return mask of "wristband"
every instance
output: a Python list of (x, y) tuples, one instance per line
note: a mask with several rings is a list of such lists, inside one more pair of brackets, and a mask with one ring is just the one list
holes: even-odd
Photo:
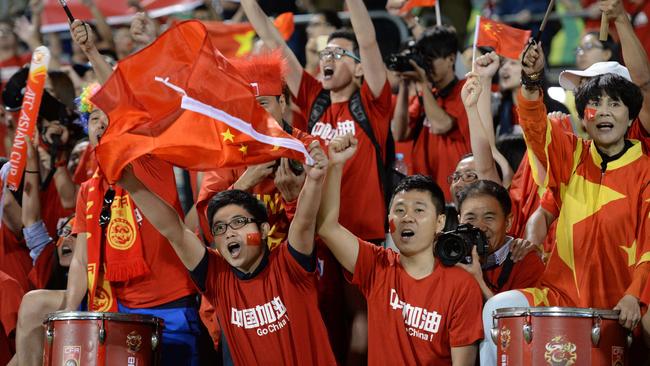
[(543, 71), (535, 73), (528, 75), (522, 69), (521, 78), (521, 82), (524, 87), (529, 90), (541, 89), (544, 81), (544, 75)]

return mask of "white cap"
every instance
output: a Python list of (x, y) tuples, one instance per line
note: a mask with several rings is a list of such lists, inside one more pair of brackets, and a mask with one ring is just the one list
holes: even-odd
[(609, 61), (607, 62), (599, 62), (595, 63), (583, 71), (577, 70), (567, 70), (560, 73), (559, 79), (559, 83), (564, 89), (574, 91), (579, 87), (581, 78), (585, 77), (589, 78), (610, 73), (618, 75), (632, 82), (628, 69), (617, 62), (613, 61)]

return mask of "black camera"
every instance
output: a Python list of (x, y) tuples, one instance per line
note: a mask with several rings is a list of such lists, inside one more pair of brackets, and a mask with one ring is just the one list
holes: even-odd
[(452, 266), (459, 262), (467, 264), (471, 263), (472, 250), (473, 246), (477, 247), (478, 256), (484, 256), (488, 254), (489, 248), (489, 243), (483, 231), (469, 224), (460, 224), (455, 230), (445, 232), (439, 235), (437, 239), (434, 251), (435, 255), (441, 262), (444, 266)]
[(429, 69), (427, 66), (426, 58), (421, 54), (413, 47), (410, 47), (399, 53), (390, 54), (386, 60), (387, 68), (392, 71), (400, 72), (415, 71), (413, 67), (409, 61), (412, 60), (420, 67), (424, 69), (425, 71)]
[[(289, 167), (293, 174), (297, 176), (302, 174), (304, 172), (304, 168), (301, 162), (291, 159), (289, 159)], [(275, 172), (279, 166), (280, 164), (281, 159), (277, 159), (276, 162), (273, 167), (273, 171)]]

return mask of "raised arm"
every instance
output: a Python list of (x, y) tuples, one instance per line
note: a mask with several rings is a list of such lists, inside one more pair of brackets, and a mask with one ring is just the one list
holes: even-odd
[(643, 104), (639, 114), (639, 118), (646, 132), (650, 133), (650, 61), (643, 45), (636, 35), (632, 24), (626, 13), (620, 0), (603, 0), (598, 3), (602, 12), (607, 15), (608, 19), (615, 19), (615, 26), (620, 38), (621, 46), (624, 60), (633, 82), (640, 87), (643, 95)]
[(339, 223), (340, 201), (341, 181), (343, 173), (343, 168), (346, 161), (353, 156), (356, 151), (358, 142), (351, 134), (342, 136), (338, 136), (331, 141), (329, 145), (329, 157), (330, 161), (326, 181), (325, 188), (318, 217), (317, 226), (318, 235), (320, 236), (342, 266), (351, 273), (354, 272), (359, 250), (358, 238)]
[(124, 171), (118, 184), (128, 191), (136, 205), (147, 219), (170, 243), (178, 256), (188, 270), (193, 270), (199, 264), (205, 253), (205, 247), (197, 236), (185, 224), (174, 208), (165, 201), (149, 190), (134, 174), (132, 168), (128, 167)]
[(299, 90), (303, 71), (302, 66), (293, 52), (288, 46), (277, 29), (272, 22), (263, 11), (256, 0), (241, 0), (241, 5), (247, 17), (258, 35), (262, 40), (266, 46), (272, 49), (282, 48), (285, 57), (287, 62), (288, 69), (285, 76), (285, 80), (292, 94), (296, 96)]
[(491, 148), (489, 140), (487, 136), (490, 132), (485, 131), (482, 119), (482, 115), (479, 111), (479, 99), (485, 96), (486, 92), (482, 87), (478, 74), (468, 72), (466, 81), (461, 92), (461, 96), (467, 113), (469, 124), (471, 146), (474, 157), (477, 174), (479, 179), (491, 180), (500, 184), (502, 183), (497, 173), (495, 162), (492, 156)]
[(104, 84), (110, 76), (112, 72), (112, 67), (99, 52), (95, 44), (95, 37), (91, 28), (88, 24), (77, 19), (70, 26), (71, 38), (79, 45), (81, 49), (87, 57), (91, 64), (99, 83)]
[(391, 131), (395, 141), (405, 141), (410, 139), (413, 133), (411, 128), (409, 125), (409, 100), (411, 88), (414, 84), (414, 82), (407, 78), (401, 77), (393, 114), (391, 122)]
[(27, 160), (25, 169), (23, 195), (22, 198), (22, 222), (24, 227), (29, 227), (41, 219), (41, 209), (39, 193), (40, 179), (40, 171), (37, 153), (30, 138), (26, 137), (27, 151)]
[(90, 11), (94, 19), (97, 30), (99, 34), (106, 43), (107, 41), (107, 46), (112, 49), (116, 49), (115, 48), (112, 29), (107, 22), (105, 17), (101, 11), (96, 5), (94, 0), (82, 0), (82, 2)]
[(362, 0), (345, 0), (350, 14), (350, 20), (356, 36), (359, 48), (361, 63), (363, 70), (364, 80), (368, 85), (372, 93), (375, 97), (379, 97), (383, 88), (387, 78), (384, 64), (377, 41), (374, 26), (369, 15), (366, 7)]
[(76, 239), (75, 248), (69, 269), (67, 286), (65, 296), (65, 311), (76, 311), (81, 303), (88, 289), (87, 261), (87, 233), (78, 233)]
[[(305, 182), (298, 198), (298, 202), (295, 215), (291, 222), (288, 234), (288, 240), (291, 246), (299, 252), (308, 255), (312, 255), (314, 248), (314, 240), (316, 225), (316, 221), (321, 199), (324, 178), (327, 172), (328, 162), (326, 154), (322, 150), (318, 141), (313, 141), (309, 147), (310, 154), (315, 161), (315, 165), (308, 170)], [(288, 165), (285, 158), (285, 164)]]

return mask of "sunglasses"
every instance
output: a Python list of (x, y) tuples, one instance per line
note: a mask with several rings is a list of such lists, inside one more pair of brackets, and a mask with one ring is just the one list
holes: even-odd
[(100, 227), (105, 228), (111, 220), (111, 208), (113, 201), (115, 197), (115, 189), (110, 188), (105, 192), (102, 208), (99, 219), (99, 223)]
[(336, 60), (340, 60), (343, 56), (347, 56), (351, 58), (357, 62), (361, 62), (360, 58), (353, 53), (342, 48), (339, 47), (335, 48), (326, 48), (319, 52), (319, 58), (324, 61), (333, 59)]

